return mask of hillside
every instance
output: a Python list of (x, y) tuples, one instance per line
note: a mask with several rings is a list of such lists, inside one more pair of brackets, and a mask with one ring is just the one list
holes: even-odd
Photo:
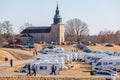
[(17, 60), (22, 60), (33, 59), (35, 57), (33, 57), (31, 52), (24, 51), (22, 50), (14, 49), (4, 48), (6, 49), (1, 48), (0, 51), (0, 62), (4, 61), (5, 59), (5, 57), (7, 57), (9, 61), (10, 59)]

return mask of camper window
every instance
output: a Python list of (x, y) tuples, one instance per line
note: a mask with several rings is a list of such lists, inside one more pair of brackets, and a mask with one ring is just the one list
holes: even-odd
[(97, 63), (96, 67), (97, 66), (101, 65), (101, 62)]
[(53, 50), (49, 50), (49, 52), (53, 52)]
[(40, 66), (40, 68), (38, 69), (42, 70), (46, 70), (47, 68), (47, 66)]
[(28, 67), (27, 63), (23, 68), (28, 68)]
[(110, 73), (102, 72), (98, 72), (95, 74), (102, 75), (112, 75)]
[(109, 62), (109, 64), (112, 64), (112, 62)]
[(87, 57), (87, 59), (90, 59), (90, 57)]
[(37, 60), (40, 60), (40, 58), (37, 58)]
[(104, 62), (103, 65), (107, 65), (107, 62)]

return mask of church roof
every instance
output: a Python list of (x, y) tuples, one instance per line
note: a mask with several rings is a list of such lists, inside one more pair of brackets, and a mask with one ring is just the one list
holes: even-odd
[(51, 27), (49, 26), (42, 26), (38, 27), (28, 27), (21, 32), (22, 33), (49, 33), (51, 31)]
[(32, 37), (30, 34), (26, 33), (24, 34), (22, 34), (21, 37)]

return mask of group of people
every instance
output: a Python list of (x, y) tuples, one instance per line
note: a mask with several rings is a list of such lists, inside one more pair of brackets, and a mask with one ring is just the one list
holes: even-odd
[(29, 63), (28, 66), (28, 70), (27, 77), (28, 75), (31, 76), (33, 75), (36, 76), (37, 65), (36, 67), (35, 63), (32, 67), (32, 74), (31, 72), (31, 68)]
[(33, 53), (33, 57), (34, 56), (36, 55), (36, 57), (38, 53), (36, 49), (35, 50)]
[[(10, 59), (10, 66), (13, 67), (13, 59)], [(5, 58), (5, 62), (7, 63), (8, 62), (8, 58), (6, 56)]]
[[(37, 68), (36, 64), (32, 65), (32, 67), (30, 66), (30, 64), (28, 64), (28, 73), (27, 73), (27, 76), (31, 76), (33, 75), (36, 76)], [(58, 68), (54, 64), (51, 66), (51, 72), (50, 75), (51, 75), (53, 74), (56, 75), (56, 69)], [(31, 68), (33, 68), (31, 69)], [(32, 70), (32, 71), (31, 71)], [(32, 72), (32, 73), (31, 73)]]

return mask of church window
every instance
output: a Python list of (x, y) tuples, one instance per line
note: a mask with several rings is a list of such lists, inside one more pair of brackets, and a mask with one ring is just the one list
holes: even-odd
[(44, 37), (45, 37), (43, 33), (41, 36), (42, 41), (43, 39), (44, 41)]

